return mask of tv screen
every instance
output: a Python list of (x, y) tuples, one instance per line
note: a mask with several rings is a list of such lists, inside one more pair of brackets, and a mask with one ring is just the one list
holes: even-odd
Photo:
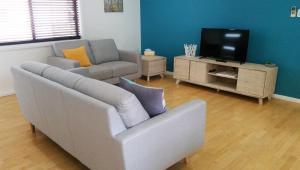
[(242, 63), (246, 62), (247, 55), (248, 51), (249, 33), (251, 31), (247, 30), (227, 29), (216, 29), (204, 28), (203, 27), (201, 36), (200, 55), (203, 57), (213, 58), (219, 61), (226, 61), (228, 60), (233, 61), (237, 61)]

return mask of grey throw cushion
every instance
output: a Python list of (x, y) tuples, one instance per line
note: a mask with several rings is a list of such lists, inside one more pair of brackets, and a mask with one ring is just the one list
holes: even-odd
[(53, 48), (55, 55), (59, 57), (64, 57), (63, 49), (72, 49), (77, 48), (83, 46), (85, 47), (87, 53), (91, 63), (94, 64), (95, 64), (95, 60), (92, 52), (90, 48), (87, 40), (74, 40), (70, 41), (66, 41), (54, 43)]
[(93, 52), (95, 59), (95, 63), (98, 64), (104, 63), (106, 62), (115, 61), (119, 60), (119, 53), (118, 51), (115, 43), (114, 40), (110, 39), (103, 39), (101, 40), (94, 40), (89, 42), (91, 48)]
[(127, 128), (130, 128), (141, 123), (146, 120), (150, 118), (148, 114), (143, 107), (134, 94), (131, 93), (116, 86), (100, 81), (99, 81), (92, 79), (86, 78), (82, 78), (76, 85), (75, 89), (82, 93), (106, 103), (115, 107), (120, 115), (124, 123)]
[(131, 81), (124, 78), (121, 78), (120, 83), (120, 87), (121, 87), (130, 92), (131, 92), (136, 95), (136, 96), (144, 107), (150, 116), (151, 117), (153, 117), (166, 112), (167, 111), (166, 106), (166, 104), (164, 98), (164, 91), (163, 89), (147, 87), (142, 86), (135, 83)]

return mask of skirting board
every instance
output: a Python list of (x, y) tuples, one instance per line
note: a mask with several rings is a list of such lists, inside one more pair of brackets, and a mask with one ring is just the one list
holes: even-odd
[(0, 92), (0, 97), (3, 97), (13, 95), (15, 94), (15, 91), (13, 90), (9, 90), (5, 92)]
[(167, 71), (165, 74), (169, 76), (173, 76), (173, 72)]
[(276, 99), (279, 99), (287, 101), (296, 103), (300, 103), (300, 99), (286, 96), (275, 94), (272, 96)]

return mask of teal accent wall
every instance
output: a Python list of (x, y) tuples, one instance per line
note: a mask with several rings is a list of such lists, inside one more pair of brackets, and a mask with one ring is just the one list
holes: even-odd
[(200, 30), (204, 27), (227, 28), (250, 29), (250, 42), (248, 56), (248, 62), (263, 63), (270, 60), (279, 66), (279, 72), (276, 90), (277, 94), (300, 98), (300, 18), (290, 18), (290, 8), (295, 5), (300, 7), (300, 1), (296, 0), (141, 0), (142, 47), (142, 49), (149, 48), (153, 49), (160, 55), (166, 56), (168, 59), (167, 67), (169, 71), (173, 70), (173, 56), (184, 54), (183, 44), (188, 43), (194, 43), (199, 44), (200, 38)]

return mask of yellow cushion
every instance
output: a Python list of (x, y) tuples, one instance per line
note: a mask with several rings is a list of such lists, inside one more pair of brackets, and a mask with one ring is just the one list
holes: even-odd
[(73, 49), (64, 49), (63, 51), (65, 58), (73, 60), (75, 60), (79, 61), (81, 67), (87, 67), (92, 65), (88, 57), (86, 50), (84, 46), (81, 46), (81, 47)]

